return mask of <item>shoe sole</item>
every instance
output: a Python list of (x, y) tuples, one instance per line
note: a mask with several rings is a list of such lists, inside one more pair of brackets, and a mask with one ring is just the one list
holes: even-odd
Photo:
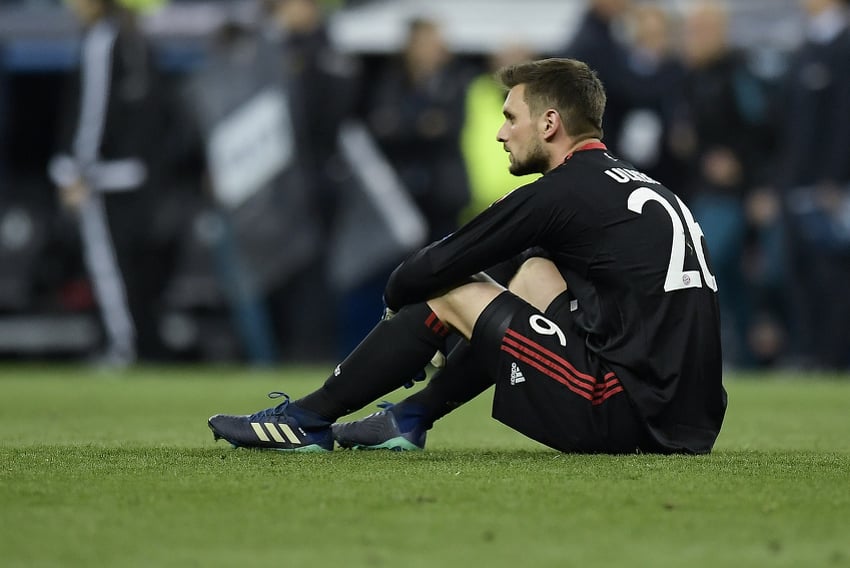
[(356, 444), (349, 446), (340, 446), (348, 449), (357, 450), (376, 450), (385, 449), (393, 451), (422, 451), (425, 449), (418, 446), (403, 437), (396, 437), (376, 445), (366, 445)]
[(270, 449), (274, 451), (285, 452), (308, 453), (323, 453), (332, 451), (318, 445), (314, 444), (312, 445), (299, 447), (297, 448), (256, 448), (259, 449)]

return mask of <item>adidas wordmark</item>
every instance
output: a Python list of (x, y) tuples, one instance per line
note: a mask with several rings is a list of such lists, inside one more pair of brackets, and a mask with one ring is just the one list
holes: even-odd
[(510, 381), (511, 385), (515, 385), (524, 382), (526, 380), (522, 372), (516, 363), (512, 362), (511, 368)]

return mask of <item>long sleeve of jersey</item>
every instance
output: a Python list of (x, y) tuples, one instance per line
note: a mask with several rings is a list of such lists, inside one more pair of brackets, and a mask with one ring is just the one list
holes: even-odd
[(519, 188), (491, 206), (457, 231), (413, 254), (394, 270), (389, 279), (385, 292), (385, 300), (389, 308), (396, 310), (406, 305), (426, 300), (464, 282), (468, 277), (511, 258), (533, 246), (543, 244), (541, 236), (547, 233), (553, 220), (545, 211), (538, 191), (545, 178)]

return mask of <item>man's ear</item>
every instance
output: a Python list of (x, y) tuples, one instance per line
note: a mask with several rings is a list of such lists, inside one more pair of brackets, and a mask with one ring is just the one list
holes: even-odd
[(542, 134), (545, 139), (549, 140), (563, 127), (559, 113), (554, 109), (547, 109), (543, 114), (541, 118)]

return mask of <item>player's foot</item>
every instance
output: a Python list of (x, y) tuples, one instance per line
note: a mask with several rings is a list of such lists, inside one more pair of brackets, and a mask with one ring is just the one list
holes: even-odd
[(289, 397), (282, 393), (270, 393), (269, 398), (285, 397), (284, 402), (274, 407), (266, 409), (250, 415), (229, 415), (219, 414), (209, 418), (208, 424), (213, 433), (215, 440), (224, 439), (236, 447), (258, 448), (291, 451), (316, 452), (333, 450), (333, 438), (330, 425), (308, 428), (303, 425), (303, 418), (300, 422), (298, 414), (304, 414), (303, 410), (290, 406)]
[(383, 403), (379, 405), (383, 410), (356, 421), (344, 423), (335, 423), (332, 427), (333, 437), (341, 447), (355, 449), (388, 449), (397, 451), (416, 450), (424, 450), (426, 438), (426, 431), (414, 417), (397, 416), (392, 403)]

